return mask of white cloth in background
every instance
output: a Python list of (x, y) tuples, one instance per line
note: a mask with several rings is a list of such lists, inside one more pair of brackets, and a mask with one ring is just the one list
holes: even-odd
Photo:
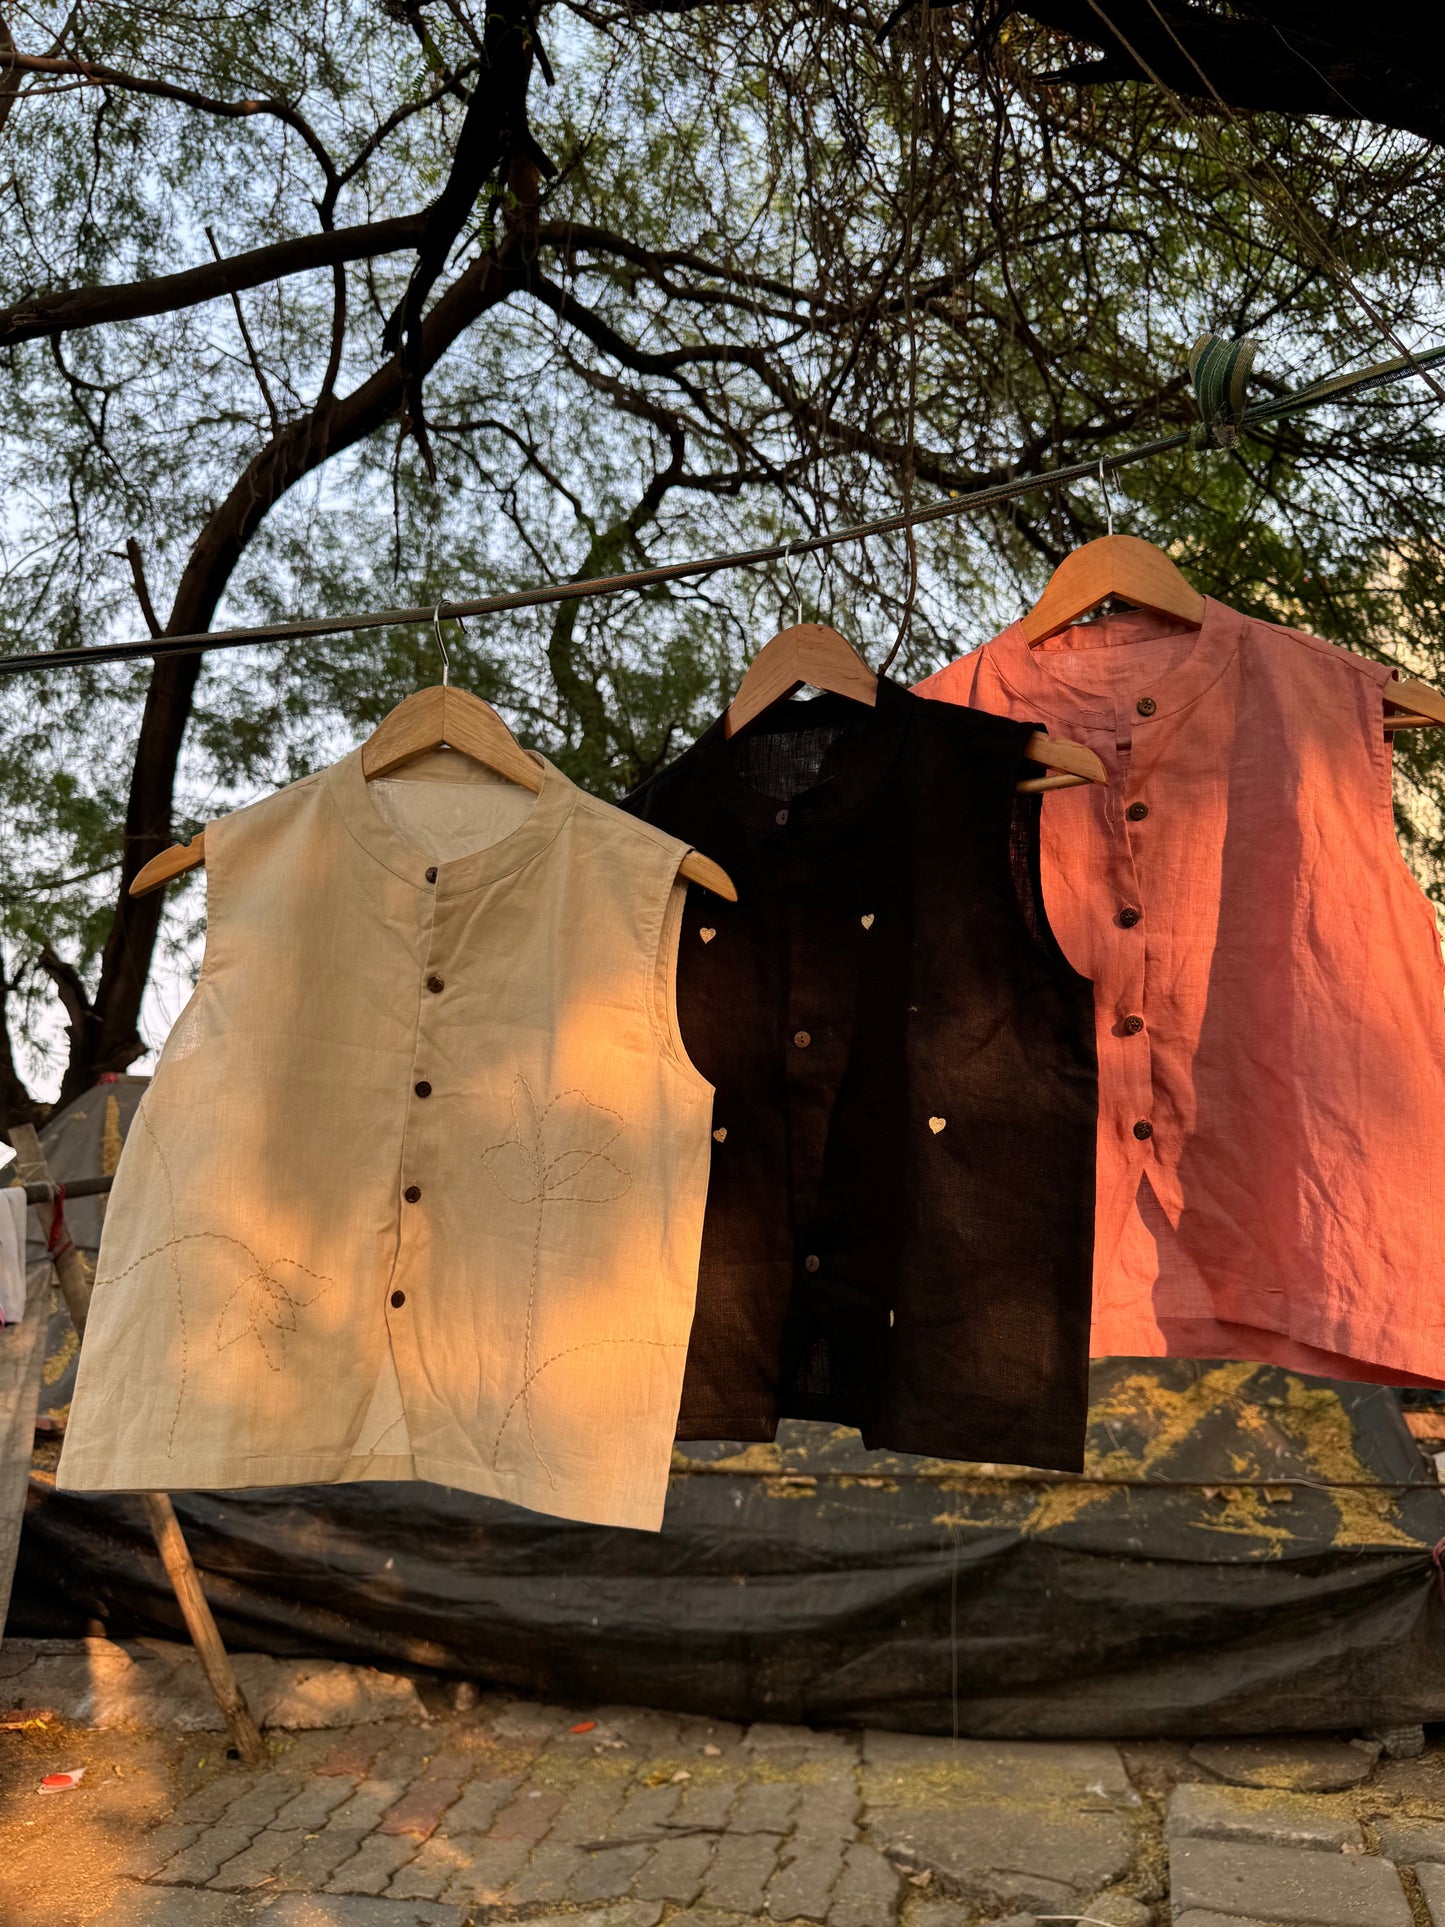
[(26, 1246), (25, 1199), (23, 1187), (11, 1186), (0, 1190), (0, 1325), (18, 1323), (23, 1317), (26, 1303), (25, 1253)]

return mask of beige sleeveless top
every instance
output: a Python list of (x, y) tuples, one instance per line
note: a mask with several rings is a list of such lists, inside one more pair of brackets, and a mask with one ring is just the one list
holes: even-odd
[(69, 1489), (205, 1489), (421, 1477), (583, 1521), (654, 1529), (660, 1524), (693, 1304), (710, 1144), (711, 1088), (687, 1061), (676, 1028), (673, 989), (685, 846), (579, 791), (548, 763), (537, 797), (444, 750), (390, 780), (366, 784), (359, 754), (206, 828), (209, 928), (199, 985), (172, 1032), (125, 1146), (110, 1203), (58, 1484)]

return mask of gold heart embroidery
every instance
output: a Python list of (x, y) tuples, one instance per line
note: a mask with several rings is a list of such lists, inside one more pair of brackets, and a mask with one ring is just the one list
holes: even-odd
[(867, 930), (871, 928), (875, 920), (874, 913), (864, 913), (860, 920), (863, 928)]
[(709, 927), (702, 927), (699, 932), (701, 939), (704, 944), (710, 943), (716, 935), (716, 929)]
[(726, 1127), (718, 1127), (713, 1131), (712, 1136), (716, 1142), (721, 1143), (725, 1141), (728, 1133)]
[(944, 1130), (947, 1121), (944, 1117), (931, 1116), (928, 1121), (930, 1131), (936, 1135)]

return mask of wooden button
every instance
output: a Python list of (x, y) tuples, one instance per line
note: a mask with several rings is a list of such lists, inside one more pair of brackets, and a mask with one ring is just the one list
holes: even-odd
[(1126, 1035), (1138, 1035), (1145, 1027), (1145, 1021), (1141, 1015), (1132, 1014), (1127, 1016), (1122, 1020), (1121, 1029)]
[(1131, 928), (1137, 925), (1142, 919), (1142, 911), (1135, 906), (1125, 906), (1118, 912), (1118, 922), (1122, 927)]
[(426, 869), (425, 875), (426, 881), (433, 884), (437, 881), (438, 871), (437, 866), (431, 866)]
[(809, 1031), (801, 1029), (794, 1033), (793, 1042), (798, 1049), (806, 1049), (812, 1041)]
[(440, 976), (432, 975), (426, 979), (425, 987), (428, 991), (434, 994), (440, 993), (444, 988), (444, 981)]
[(816, 1273), (820, 1268), (820, 1258), (816, 1255), (810, 1254), (804, 1258), (804, 1270), (809, 1273)]
[(1125, 812), (1130, 821), (1143, 821), (1149, 814), (1149, 806), (1142, 801), (1131, 804)]
[(1150, 1139), (1153, 1134), (1153, 1124), (1147, 1120), (1138, 1120), (1133, 1127), (1133, 1135), (1141, 1141)]
[(414, 1203), (420, 1200), (422, 1194), (419, 1185), (413, 1184), (406, 1187), (403, 1194), (405, 1200), (410, 1203)]
[(1136, 710), (1141, 717), (1149, 717), (1156, 713), (1157, 703), (1155, 699), (1146, 696), (1139, 699), (1136, 703)]

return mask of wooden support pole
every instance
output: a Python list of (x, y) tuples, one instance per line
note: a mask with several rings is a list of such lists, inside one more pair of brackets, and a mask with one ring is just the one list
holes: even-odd
[(169, 1495), (153, 1491), (142, 1495), (156, 1545), (186, 1622), (194, 1646), (238, 1752), (248, 1767), (265, 1763), (266, 1749), (216, 1626)]
[[(219, 1633), (169, 1495), (147, 1492), (142, 1497), (156, 1546), (203, 1669), (241, 1759), (249, 1766), (263, 1765), (267, 1752)], [(35, 1206), (64, 1298), (79, 1336), (83, 1337), (92, 1283), (84, 1263), (65, 1230), (63, 1203), (57, 1216), (53, 1202)], [(10, 1136), (16, 1152), (16, 1174), (26, 1186), (41, 1186), (50, 1200), (59, 1195), (37, 1134), (31, 1125), (12, 1126)]]
[[(57, 1218), (53, 1205), (39, 1204), (35, 1210), (56, 1272), (59, 1286), (78, 1334), (83, 1336), (91, 1296), (92, 1282), (85, 1264), (65, 1230), (63, 1208)], [(37, 1132), (31, 1125), (14, 1125), (9, 1132), (16, 1153), (16, 1175), (23, 1184), (46, 1186), (52, 1199), (57, 1194)]]
[[(67, 1180), (64, 1187), (67, 1201), (109, 1194), (113, 1186), (113, 1176), (107, 1175), (93, 1178)], [(25, 1185), (27, 1203), (36, 1204), (53, 1203), (54, 1185), (34, 1183)]]

